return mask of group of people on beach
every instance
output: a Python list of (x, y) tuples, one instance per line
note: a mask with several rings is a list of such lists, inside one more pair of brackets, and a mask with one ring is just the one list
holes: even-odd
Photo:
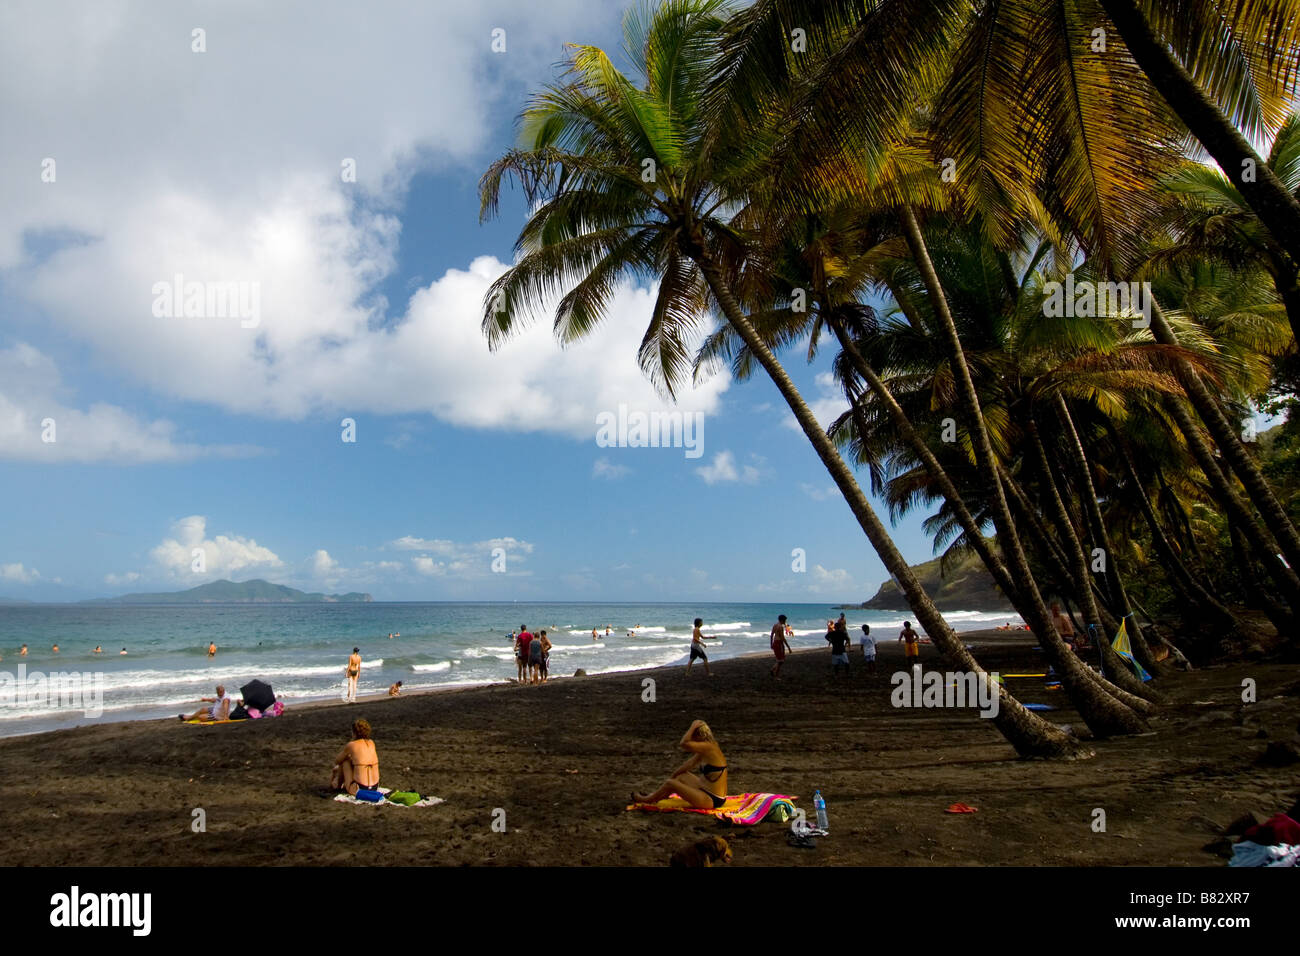
[(518, 682), (536, 684), (546, 682), (549, 678), (549, 655), (552, 645), (545, 629), (539, 630), (536, 635), (532, 634), (525, 625), (521, 625), (518, 634), (512, 632), (510, 636), (517, 664)]

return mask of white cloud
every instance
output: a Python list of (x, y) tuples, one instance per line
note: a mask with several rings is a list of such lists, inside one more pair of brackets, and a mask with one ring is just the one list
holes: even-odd
[(630, 467), (623, 465), (615, 465), (606, 458), (601, 457), (593, 463), (592, 477), (614, 480), (625, 476), (631, 472)]
[[(238, 4), (195, 7), (181, 2), (158, 12), (130, 5), (17, 4), (0, 7), (0, 62), (24, 83), (0, 85), (6, 142), (0, 158), (0, 261), (8, 291), (26, 298), (51, 333), (86, 347), (94, 359), (165, 398), (206, 404), (235, 413), (296, 421), (314, 413), (428, 414), (458, 426), (549, 432), (592, 439), (596, 414), (624, 403), (649, 410), (666, 408), (637, 366), (636, 354), (653, 302), (652, 289), (619, 288), (605, 324), (584, 342), (559, 350), (546, 315), (493, 355), (480, 332), (482, 295), (506, 264), (465, 251), (466, 269), (450, 269), (391, 310), (376, 289), (396, 268), (403, 194), (415, 171), (481, 170), (496, 117), (517, 111), (521, 91), (547, 79), (564, 40), (599, 38), (621, 11), (569, 0), (548, 3), (336, 6), (334, 14), (308, 3), (275, 4), (250, 15)], [(154, 286), (178, 275), (192, 281), (257, 283), (260, 321), (243, 329), (239, 318), (161, 318), (153, 315)], [(713, 412), (730, 379), (724, 373), (682, 395), (681, 411)], [(162, 461), (168, 437), (137, 423), (139, 457)], [(208, 53), (190, 53), (190, 29), (201, 20), (207, 31)], [(506, 26), (508, 54), (490, 52), (491, 29)], [(40, 182), (40, 160), (50, 155), (58, 163), (56, 182)], [(358, 182), (341, 182), (340, 162), (356, 159)], [(404, 432), (374, 439), (402, 447)], [(132, 63), (131, 70), (105, 69), (105, 63)]]
[(140, 580), (141, 576), (139, 572), (132, 571), (121, 574), (110, 573), (105, 575), (103, 580), (106, 584), (116, 587), (135, 583)]
[[(805, 393), (804, 399), (814, 417), (824, 430), (850, 407), (841, 389), (831, 373), (823, 372), (815, 377), (815, 392), (811, 397)], [(787, 407), (783, 415), (783, 424), (787, 427), (802, 433), (802, 428)]]
[(734, 456), (731, 451), (723, 451), (716, 454), (711, 464), (695, 470), (708, 485), (727, 482), (757, 483), (760, 475), (759, 469), (752, 465), (737, 466)]
[(31, 584), (41, 577), (36, 568), (26, 569), (23, 563), (7, 563), (0, 566), (0, 580), (25, 584)]
[(501, 573), (519, 576), (531, 576), (532, 571), (520, 570), (519, 565), (524, 563), (535, 548), (533, 543), (511, 537), (502, 537), (474, 542), (458, 542), (441, 539), (425, 539), (414, 536), (405, 536), (390, 544), (401, 550), (420, 550), (433, 552), (412, 557), (409, 564), (420, 575), (431, 577), (449, 576), (463, 578), (485, 577), (494, 573), (493, 564), (499, 549), (504, 552), (505, 571)]
[[(209, 539), (206, 535), (206, 517), (194, 515), (179, 520), (172, 525), (173, 537), (165, 539), (150, 552), (154, 562), (162, 572), (174, 578), (199, 578), (223, 577), (238, 572), (282, 567), (284, 563), (274, 552), (258, 544), (255, 540), (239, 536), (219, 535)], [(194, 549), (202, 549), (204, 572), (198, 573), (193, 570)]]
[(810, 577), (809, 590), (818, 593), (841, 594), (847, 593), (850, 597), (853, 590), (857, 588), (852, 576), (847, 570), (841, 569), (828, 570), (818, 563), (809, 570)]
[(321, 578), (335, 577), (341, 569), (339, 564), (325, 549), (318, 549), (311, 558), (311, 570), (314, 575)]
[(818, 486), (807, 483), (801, 483), (800, 488), (807, 496), (816, 501), (824, 501), (836, 499), (840, 497), (840, 492), (834, 485)]
[(253, 446), (201, 445), (177, 440), (176, 427), (166, 420), (144, 421), (118, 406), (98, 402), (84, 409), (68, 406), (60, 374), (53, 360), (28, 344), (20, 343), (11, 348), (0, 350), (0, 459), (42, 462), (99, 462), (132, 463), (186, 461), (205, 456), (236, 457), (258, 453)]
[(440, 562), (435, 562), (431, 557), (425, 556), (417, 556), (411, 559), (412, 565), (418, 573), (428, 576), (436, 576), (445, 574), (446, 570), (446, 566)]

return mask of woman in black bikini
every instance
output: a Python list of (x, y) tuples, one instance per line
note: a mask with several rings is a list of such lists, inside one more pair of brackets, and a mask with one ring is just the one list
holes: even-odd
[(656, 791), (647, 795), (632, 794), (632, 803), (655, 803), (675, 793), (698, 809), (718, 809), (725, 803), (727, 788), (727, 765), (726, 760), (708, 725), (703, 720), (695, 720), (679, 743), (680, 748), (691, 752), (692, 756)]

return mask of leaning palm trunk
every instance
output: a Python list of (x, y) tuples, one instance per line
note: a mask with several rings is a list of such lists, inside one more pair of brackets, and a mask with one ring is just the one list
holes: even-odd
[(1118, 621), (1102, 618), (1102, 611), (1093, 594), (1094, 581), (1081, 540), (1075, 532), (1056, 484), (1045, 448), (1035, 420), (1031, 411), (1027, 425), (1027, 430), (1043, 482), (1049, 490), (1048, 498), (1054, 509), (1056, 522), (1062, 529), (1063, 544), (1072, 561), (1078, 597), (1087, 623), (1096, 627), (1095, 638), (1100, 650), (1103, 667), (1110, 681), (1141, 697), (1154, 699), (1158, 696), (1132, 673), (1113, 647), (1109, 635), (1118, 629)]
[(1268, 574), (1291, 607), (1300, 607), (1300, 577), (1277, 557), (1277, 545), (1267, 530), (1258, 522), (1220, 467), (1200, 429), (1183, 403), (1175, 398), (1170, 398), (1166, 403), (1185, 440), (1189, 450), (1204, 474), (1215, 497), (1258, 555)]
[[(775, 384), (846, 501), (879, 557), (898, 583), (911, 608), (940, 651), (959, 666), (978, 675), (980, 681), (992, 681), (948, 625), (893, 542), (840, 455), (803, 400), (793, 382), (744, 314), (719, 267), (704, 255), (694, 258), (723, 314)], [(1085, 755), (1077, 742), (1056, 727), (1028, 711), (995, 680), (1000, 700), (994, 723), (1021, 756), (1077, 757)]]
[[(996, 583), (1021, 616), (1028, 620), (1032, 615), (1025, 603), (1028, 599), (1021, 588), (1017, 587), (1005, 565), (990, 547), (956, 487), (924, 441), (915, 431), (904, 410), (898, 404), (887, 386), (861, 354), (839, 321), (828, 316), (827, 321), (854, 365), (855, 369), (867, 382), (888, 412), (901, 437), (909, 444), (922, 460), (932, 478), (952, 508), (954, 515)], [(1150, 702), (1157, 697), (1145, 688), (1144, 684), (1119, 665), (1116, 656), (1116, 665), (1111, 668), (1112, 681), (1134, 698), (1110, 691), (1124, 703), (1144, 713), (1151, 710)]]
[[(1055, 408), (1064, 430), (1068, 447), (1074, 459), (1075, 469), (1079, 476), (1082, 503), (1098, 542), (1103, 549), (1107, 562), (1107, 575), (1110, 580), (1121, 618), (1126, 620), (1131, 614), (1130, 604), (1118, 559), (1098, 503), (1087, 455), (1064, 398), (1058, 392), (1055, 397)], [(1156, 663), (1139, 628), (1135, 626), (1129, 636), (1135, 658), (1149, 671), (1155, 673)]]
[[(1236, 474), (1256, 508), (1272, 533), (1292, 569), (1300, 568), (1300, 535), (1242, 442), (1238, 433), (1225, 418), (1200, 376), (1186, 360), (1178, 359), (1179, 380), (1226, 462)], [(1153, 302), (1151, 310), (1152, 332), (1160, 344), (1177, 345), (1177, 340), (1160, 306)]]
[(1186, 565), (1161, 525), (1127, 446), (1115, 428), (1108, 422), (1110, 433), (1133, 490), (1133, 497), (1137, 501), (1157, 551), (1168, 572), (1171, 585), (1181, 591), (1190, 608), (1189, 618), (1194, 615), (1198, 618), (1197, 626), (1222, 631), (1241, 630), (1242, 624), (1225, 605), (1207, 590)]
[[(1134, 59), (1155, 88), (1226, 174), (1234, 178), (1234, 185), (1280, 246), (1285, 249), (1293, 262), (1300, 262), (1300, 204), (1229, 119), (1205, 93), (1151, 27), (1138, 0), (1099, 0), (1117, 29)], [(1254, 176), (1240, 175), (1248, 163), (1253, 166)], [(1291, 51), (1278, 51), (1279, 56), (1287, 56)]]
[(1006, 597), (1018, 608), (1019, 590), (1002, 560), (991, 548), (962, 497), (946, 472), (929, 447), (913, 427), (907, 415), (884, 382), (862, 355), (838, 318), (828, 314), (826, 319), (858, 374), (864, 379), (888, 414), (900, 436), (921, 460), (939, 491), (948, 502), (956, 519), (966, 533), (968, 540)]
[(1094, 734), (1104, 736), (1144, 732), (1148, 727), (1140, 715), (1109, 692), (1110, 688), (1081, 662), (1056, 631), (1028, 564), (1021, 542), (1016, 534), (996, 468), (996, 462), (956, 327), (914, 213), (909, 205), (901, 207), (901, 218), (909, 248), (932, 300), (934, 313), (941, 323), (963, 401), (975, 440), (977, 464), (987, 484), (1002, 552), (1013, 574), (1023, 582), (1020, 589), (1025, 598), (1026, 619), (1059, 674), (1071, 701)]

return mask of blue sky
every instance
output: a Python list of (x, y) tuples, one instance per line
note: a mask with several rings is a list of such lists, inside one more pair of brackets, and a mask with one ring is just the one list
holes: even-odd
[[(635, 365), (652, 291), (630, 287), (619, 292), (606, 325), (588, 341), (561, 351), (550, 335), (549, 318), (494, 355), (478, 331), (482, 291), (508, 265), (523, 209), (514, 201), (494, 223), (478, 224), (477, 179), (508, 144), (526, 92), (551, 79), (565, 40), (617, 47), (622, 6), (565, 2), (544, 5), (496, 2), (472, 9), (424, 10), (422, 5), (222, 4), (170, 4), (164, 12), (52, 3), (7, 5), (0, 15), (0, 119), (7, 133), (0, 169), (0, 564), (0, 596), (52, 600), (189, 587), (214, 579), (262, 577), (314, 591), (368, 591), (379, 600), (842, 601), (867, 599), (887, 575), (768, 380), (737, 383), (723, 373), (681, 399), (680, 412), (703, 415), (702, 457), (689, 459), (681, 448), (598, 447), (595, 416), (618, 409), (668, 410)], [(156, 286), (181, 273), (188, 281), (245, 283), (257, 307), (194, 316), (158, 314)], [(843, 404), (827, 385), (825, 360), (809, 368), (796, 348), (783, 358), (825, 421)], [(911, 561), (932, 557), (915, 515), (895, 535)], [(492, 30), (505, 29), (506, 52), (492, 51)], [(356, 421), (356, 441), (342, 441), (343, 418)], [(791, 570), (794, 548), (806, 552), (806, 571)], [(354, 160), (356, 182), (339, 175)]]

